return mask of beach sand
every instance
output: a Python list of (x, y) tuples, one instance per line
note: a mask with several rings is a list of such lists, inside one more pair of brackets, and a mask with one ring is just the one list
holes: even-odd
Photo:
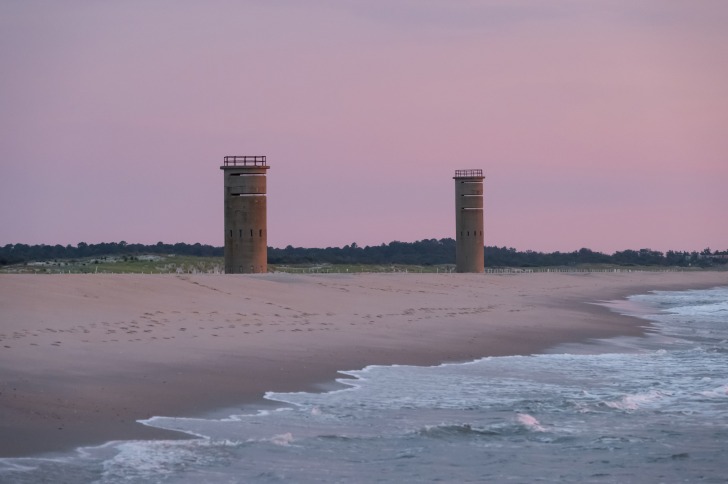
[(17, 456), (64, 450), (119, 439), (184, 438), (181, 434), (154, 429), (135, 422), (155, 415), (194, 416), (259, 402), (265, 392), (321, 389), (338, 377), (337, 370), (359, 369), (371, 364), (405, 364), (428, 365), (493, 356), (537, 353), (561, 343), (643, 333), (646, 321), (618, 315), (594, 303), (658, 289), (670, 290), (728, 286), (728, 272), (543, 273), (510, 275), (442, 274), (200, 275), (0, 275), (0, 456)]

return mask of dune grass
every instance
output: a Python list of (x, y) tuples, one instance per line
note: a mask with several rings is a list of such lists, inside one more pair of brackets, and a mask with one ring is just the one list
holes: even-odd
[[(50, 274), (101, 273), (167, 274), (198, 273), (223, 274), (224, 262), (222, 257), (209, 257), (174, 255), (154, 255), (144, 254), (129, 256), (106, 256), (77, 259), (58, 259), (25, 263), (0, 267), (0, 273)], [(323, 264), (268, 264), (268, 271), (300, 274), (321, 273), (449, 273), (455, 270), (454, 264), (431, 265), (386, 264)], [(608, 264), (590, 264), (586, 265), (557, 267), (485, 268), (486, 272), (493, 273), (564, 272), (681, 271), (701, 270), (697, 268), (668, 267), (658, 266), (620, 266)]]

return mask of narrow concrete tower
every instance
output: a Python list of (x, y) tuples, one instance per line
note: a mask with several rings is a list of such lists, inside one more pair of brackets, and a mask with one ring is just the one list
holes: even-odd
[(224, 212), (225, 244), (224, 251), (225, 273), (267, 273), (267, 215), (266, 174), (269, 167), (264, 156), (224, 156), (224, 164), (220, 168), (224, 174)]
[(481, 169), (469, 169), (467, 170), (456, 170), (454, 178), (455, 182), (456, 210), (456, 271), (460, 273), (484, 273), (484, 242), (483, 229), (484, 225), (483, 208), (483, 173)]

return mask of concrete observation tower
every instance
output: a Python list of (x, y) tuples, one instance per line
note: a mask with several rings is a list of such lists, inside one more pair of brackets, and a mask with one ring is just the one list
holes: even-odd
[(484, 273), (484, 241), (483, 230), (484, 226), (483, 207), (483, 182), (484, 178), (482, 169), (455, 170), (456, 224), (456, 272), (461, 273)]
[(267, 215), (266, 174), (269, 167), (264, 156), (224, 156), (224, 163), (220, 168), (224, 174), (224, 214), (225, 244), (224, 248), (225, 274), (241, 273), (267, 273)]

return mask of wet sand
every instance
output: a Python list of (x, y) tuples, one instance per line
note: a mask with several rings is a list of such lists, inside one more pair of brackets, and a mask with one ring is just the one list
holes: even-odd
[(226, 275), (0, 275), (0, 456), (17, 456), (64, 450), (119, 439), (186, 438), (179, 434), (145, 427), (135, 421), (156, 415), (179, 416), (203, 415), (223, 408), (234, 409), (260, 401), (265, 391), (293, 391), (320, 388), (336, 379), (338, 370), (358, 369), (371, 364), (408, 364), (427, 365), (492, 356), (538, 353), (558, 344), (614, 336), (643, 334), (645, 321), (618, 315), (594, 303), (658, 289), (683, 289), (728, 286), (728, 272), (630, 273), (546, 273), (511, 275), (416, 274)]

